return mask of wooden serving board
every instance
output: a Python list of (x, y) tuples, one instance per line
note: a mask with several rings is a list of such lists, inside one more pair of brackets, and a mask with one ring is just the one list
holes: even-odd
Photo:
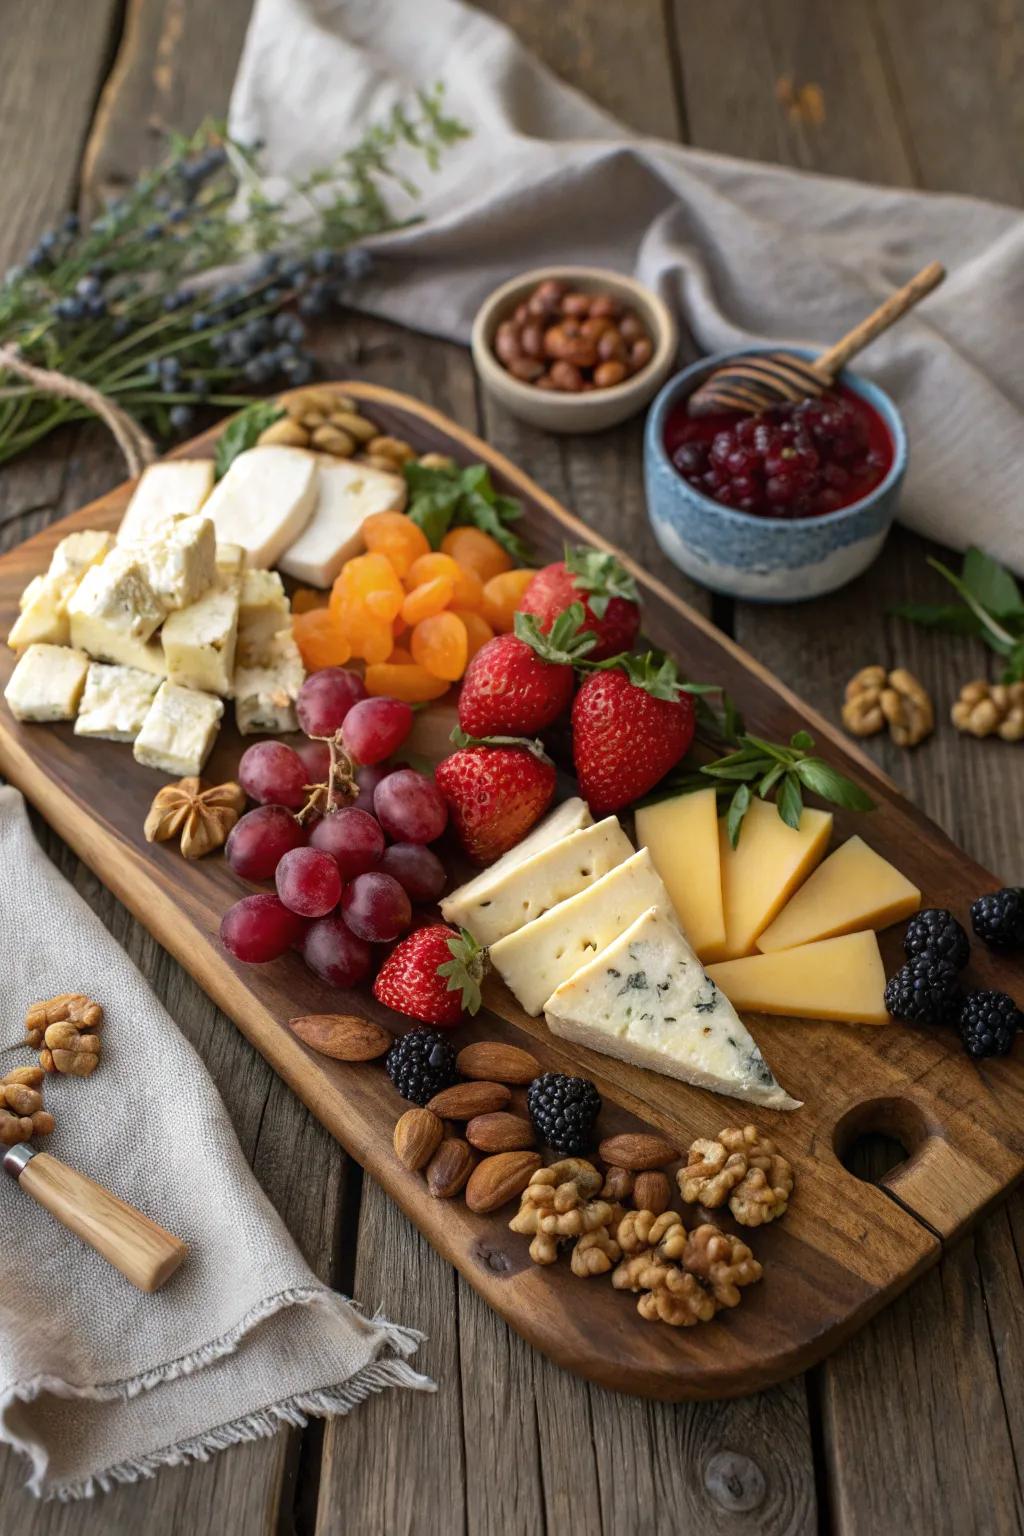
[[(123, 744), (79, 741), (68, 726), (19, 725), (0, 703), (0, 767), (93, 871), (199, 982), (328, 1129), (383, 1185), (430, 1241), (527, 1340), (566, 1367), (611, 1388), (667, 1399), (712, 1398), (749, 1393), (812, 1366), (904, 1288), (1018, 1180), (1024, 1167), (1024, 1076), (1018, 1059), (971, 1064), (952, 1035), (899, 1025), (871, 1028), (754, 1016), (752, 1029), (780, 1080), (805, 1106), (789, 1114), (747, 1107), (554, 1039), (542, 1021), (526, 1017), (497, 978), (488, 981), (485, 1010), (453, 1035), (456, 1046), (476, 1037), (524, 1043), (551, 1069), (585, 1073), (604, 1096), (600, 1133), (645, 1126), (660, 1128), (678, 1146), (752, 1119), (775, 1139), (797, 1172), (796, 1196), (783, 1220), (747, 1235), (766, 1273), (737, 1311), (687, 1331), (643, 1322), (631, 1297), (614, 1291), (605, 1279), (577, 1280), (564, 1262), (539, 1270), (528, 1261), (526, 1240), (507, 1230), (514, 1206), (487, 1217), (472, 1216), (461, 1200), (436, 1202), (392, 1154), (392, 1127), (404, 1106), (378, 1063), (348, 1067), (313, 1054), (286, 1029), (289, 1017), (323, 1011), (356, 1011), (392, 1027), (396, 1021), (365, 990), (342, 995), (317, 980), (294, 955), (264, 967), (240, 967), (221, 950), (217, 935), (221, 914), (242, 892), (222, 858), (187, 864), (173, 844), (147, 845), (141, 829), (160, 777), (136, 764)], [(928, 904), (951, 907), (964, 921), (970, 899), (999, 883), (960, 851), (843, 737), (665, 585), (617, 551), (639, 580), (647, 638), (676, 657), (687, 675), (727, 686), (754, 732), (780, 740), (807, 726), (831, 761), (870, 788), (878, 808), (868, 816), (836, 815), (836, 838), (858, 831), (920, 886)], [(416, 446), (490, 464), (497, 487), (524, 502), (523, 532), (540, 561), (559, 557), (564, 540), (605, 544), (502, 455), (427, 406), (388, 389), (356, 382), (343, 385), (385, 429)], [(73, 528), (115, 527), (131, 492), (126, 484), (0, 558), (0, 625), (6, 634), (28, 579), (46, 568), (53, 546)], [(909, 1156), (877, 1185), (854, 1178), (840, 1159), (853, 1140), (865, 1131), (886, 1132), (902, 1142)], [(1020, 992), (1020, 970), (974, 946), (973, 983)], [(211, 783), (234, 777), (243, 742), (230, 724), (223, 729), (205, 775)], [(177, 450), (177, 457), (211, 454), (220, 428)], [(899, 930), (881, 938), (889, 972), (900, 962)], [(7, 683), (15, 658), (1, 647), (0, 690)]]

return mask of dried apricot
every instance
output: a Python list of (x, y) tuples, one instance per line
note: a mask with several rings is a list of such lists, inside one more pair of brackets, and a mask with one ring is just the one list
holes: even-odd
[(512, 568), (512, 559), (496, 540), (481, 530), (474, 527), (457, 527), (449, 531), (441, 541), (441, 550), (456, 560), (460, 565), (475, 570), (483, 582)]
[(329, 597), (328, 593), (321, 590), (306, 588), (298, 588), (292, 595), (291, 605), (292, 613), (296, 615), (326, 607)]
[(410, 704), (425, 702), (440, 698), (448, 689), (450, 683), (433, 675), (417, 664), (396, 664), (389, 661), (367, 666), (364, 679), (367, 692), (372, 696), (396, 698)]
[(443, 553), (432, 552), (418, 558), (409, 569), (405, 578), (405, 584), (408, 591), (420, 585), (443, 576), (449, 577), (456, 584), (460, 575), (460, 568), (453, 558)]
[(467, 566), (460, 566), (458, 578), (455, 583), (453, 602), (458, 608), (480, 611), (483, 603), (483, 581), (476, 571)]
[(335, 622), (328, 609), (322, 607), (293, 614), (292, 624), (293, 633), (301, 654), (304, 665), (308, 671), (315, 671), (326, 667), (343, 665), (350, 659), (352, 652), (351, 644)]
[(483, 615), (498, 633), (508, 633), (514, 629), (514, 617), (527, 587), (535, 575), (533, 570), (518, 567), (493, 577), (484, 585)]
[(415, 662), (436, 677), (450, 681), (460, 679), (466, 668), (468, 653), (468, 637), (465, 624), (454, 613), (444, 612), (422, 620), (412, 631), (410, 647)]
[(361, 630), (357, 638), (353, 638), (353, 654), (361, 658), (369, 664), (382, 663), (387, 660), (394, 648), (394, 637), (389, 623), (381, 621), (376, 624)]
[(449, 606), (453, 599), (456, 585), (448, 575), (442, 575), (414, 587), (405, 597), (401, 611), (401, 617), (409, 626), (414, 626), (424, 619), (440, 613)]
[(364, 543), (369, 551), (382, 554), (389, 560), (399, 578), (404, 578), (412, 564), (420, 557), (430, 552), (430, 544), (422, 530), (404, 514), (395, 512), (383, 512), (373, 514), (364, 520), (361, 531)]
[(451, 610), (457, 617), (461, 619), (466, 628), (468, 644), (467, 661), (471, 659), (488, 641), (494, 638), (494, 631), (490, 625), (480, 614), (473, 611), (456, 608)]
[(413, 659), (411, 653), (407, 648), (400, 646), (396, 646), (387, 659), (387, 664), (398, 665), (408, 665), (413, 663)]

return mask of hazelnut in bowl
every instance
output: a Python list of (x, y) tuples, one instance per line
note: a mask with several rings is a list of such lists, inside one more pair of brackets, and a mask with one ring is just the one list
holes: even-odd
[[(648, 515), (660, 547), (682, 571), (715, 592), (756, 601), (787, 602), (822, 596), (859, 577), (879, 554), (895, 515), (907, 464), (906, 432), (897, 406), (880, 387), (846, 370), (825, 395), (751, 416), (735, 412), (691, 417), (687, 400), (713, 371), (740, 354), (729, 352), (707, 357), (668, 380), (648, 414), (645, 430), (644, 468)], [(786, 346), (786, 351), (812, 361), (816, 353), (804, 347)], [(743, 355), (781, 350), (776, 346), (747, 348)]]
[(641, 410), (655, 394), (672, 367), (677, 347), (677, 329), (670, 311), (656, 294), (631, 278), (605, 269), (563, 266), (530, 270), (494, 291), (477, 312), (472, 329), (472, 355), (484, 387), (519, 419), (555, 432), (595, 432), (617, 424)]

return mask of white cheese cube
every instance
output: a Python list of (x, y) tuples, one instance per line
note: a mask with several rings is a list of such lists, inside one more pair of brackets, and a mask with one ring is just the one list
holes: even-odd
[(19, 658), (5, 690), (5, 697), (14, 718), (24, 721), (50, 722), (74, 719), (84, 686), (89, 664), (88, 657), (79, 650), (51, 644), (32, 644)]
[(117, 540), (118, 544), (143, 544), (176, 519), (195, 516), (206, 501), (214, 485), (214, 464), (212, 460), (179, 460), (154, 463), (143, 472), (118, 529)]
[(89, 567), (68, 603), (72, 643), (100, 660), (115, 659), (109, 652), (109, 637), (126, 635), (143, 641), (148, 640), (163, 620), (167, 610), (150, 584), (142, 557), (138, 551), (118, 548), (114, 550), (101, 565)]
[(194, 604), (169, 615), (160, 634), (170, 683), (225, 696), (230, 691), (235, 665), (239, 603), (238, 585), (233, 582), (212, 588)]
[(240, 577), (243, 568), (244, 558), (244, 550), (238, 544), (222, 543), (216, 545), (215, 559), (218, 577), (223, 582)]
[(329, 455), (319, 455), (318, 497), (313, 514), (298, 537), (277, 560), (280, 569), (297, 580), (322, 588), (332, 584), (345, 561), (359, 553), (363, 546), (361, 527), (367, 516), (384, 511), (402, 511), (406, 503), (407, 489), (403, 477)]
[(204, 515), (175, 521), (145, 546), (145, 563), (150, 585), (168, 611), (180, 610), (195, 602), (214, 584), (218, 574), (215, 536), (212, 522)]
[(290, 630), (283, 630), (275, 638), (267, 653), (267, 665), (255, 667), (241, 665), (236, 668), (233, 687), (236, 721), (240, 734), (279, 734), (297, 730), (297, 722), (294, 705), (305, 678), (305, 672), (300, 653)]
[(315, 456), (301, 449), (269, 444), (239, 453), (214, 489), (203, 511), (213, 521), (218, 541), (239, 544), (244, 550), (247, 568), (267, 568), (277, 563), (279, 555), (295, 541), (314, 511), (317, 495), (317, 465)]
[(70, 625), (67, 613), (68, 589), (63, 581), (47, 576), (37, 576), (28, 584), (19, 601), (20, 613), (8, 634), (7, 642), (11, 649), (20, 651), (32, 644), (68, 645), (70, 638)]
[(197, 775), (201, 772), (217, 734), (224, 707), (222, 701), (212, 695), (164, 682), (156, 693), (134, 742), (133, 755), (139, 763), (178, 777)]
[(275, 570), (245, 570), (241, 579), (238, 630), (237, 663), (246, 667), (262, 667), (270, 664), (276, 636), (290, 625), (290, 604), (281, 577)]
[(600, 1052), (710, 1090), (775, 1109), (792, 1110), (801, 1106), (783, 1090), (728, 998), (707, 975), (667, 907), (646, 909), (617, 939), (556, 990), (545, 1005), (545, 1018), (553, 1033)]
[(83, 530), (67, 536), (59, 542), (54, 551), (47, 575), (62, 580), (73, 578), (75, 585), (90, 566), (101, 563), (114, 546), (113, 536), (107, 531)]
[(490, 947), (490, 959), (528, 1014), (539, 1014), (555, 990), (618, 936), (647, 908), (655, 905), (671, 911), (671, 902), (646, 848), (641, 850), (584, 890)]
[(446, 922), (466, 928), (481, 945), (490, 945), (519, 930), (552, 907), (578, 894), (631, 856), (635, 850), (614, 815), (596, 825), (576, 831), (517, 865), (501, 879), (492, 883), (481, 899), (468, 901), (456, 895), (440, 903)]
[(159, 677), (132, 667), (92, 662), (89, 668), (74, 729), (77, 735), (127, 742), (135, 741), (155, 695), (161, 684)]

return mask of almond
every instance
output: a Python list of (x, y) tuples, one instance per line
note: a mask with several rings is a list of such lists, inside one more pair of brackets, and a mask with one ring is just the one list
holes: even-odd
[(430, 1160), (443, 1139), (444, 1125), (440, 1118), (428, 1110), (421, 1108), (411, 1108), (400, 1117), (394, 1128), (394, 1148), (399, 1159), (406, 1168), (413, 1172), (423, 1168)]
[(474, 1154), (468, 1143), (460, 1138), (450, 1137), (441, 1141), (426, 1167), (426, 1179), (429, 1192), (432, 1197), (440, 1199), (452, 1198), (463, 1188), (473, 1169), (475, 1160)]
[(652, 1212), (656, 1216), (663, 1214), (668, 1208), (671, 1202), (671, 1190), (667, 1175), (660, 1171), (644, 1171), (637, 1175), (633, 1189), (633, 1204), (636, 1209)]
[(393, 1042), (393, 1036), (379, 1025), (357, 1016), (334, 1014), (323, 1014), (299, 1017), (289, 1021), (289, 1028), (303, 1042), (320, 1053), (342, 1061), (356, 1062), (373, 1060), (385, 1054)]
[(497, 1083), (480, 1081), (461, 1083), (443, 1090), (434, 1096), (428, 1103), (426, 1107), (442, 1118), (467, 1121), (479, 1115), (503, 1109), (510, 1101), (511, 1095), (508, 1088)]
[(603, 1139), (599, 1147), (599, 1155), (606, 1164), (618, 1166), (634, 1172), (653, 1169), (676, 1160), (679, 1154), (666, 1140), (653, 1134), (643, 1133), (625, 1133)]
[(475, 1147), (487, 1153), (495, 1153), (526, 1149), (535, 1146), (535, 1136), (531, 1121), (511, 1113), (498, 1111), (475, 1116), (467, 1124), (465, 1130), (466, 1139)]
[(495, 1041), (480, 1041), (466, 1046), (458, 1054), (456, 1064), (459, 1074), (465, 1078), (517, 1085), (527, 1085), (541, 1072), (540, 1063), (531, 1053), (519, 1047)]
[(466, 1187), (465, 1199), (469, 1209), (478, 1214), (492, 1212), (522, 1193), (527, 1186), (533, 1174), (541, 1165), (541, 1157), (538, 1153), (519, 1150), (505, 1152), (484, 1158), (473, 1170)]

